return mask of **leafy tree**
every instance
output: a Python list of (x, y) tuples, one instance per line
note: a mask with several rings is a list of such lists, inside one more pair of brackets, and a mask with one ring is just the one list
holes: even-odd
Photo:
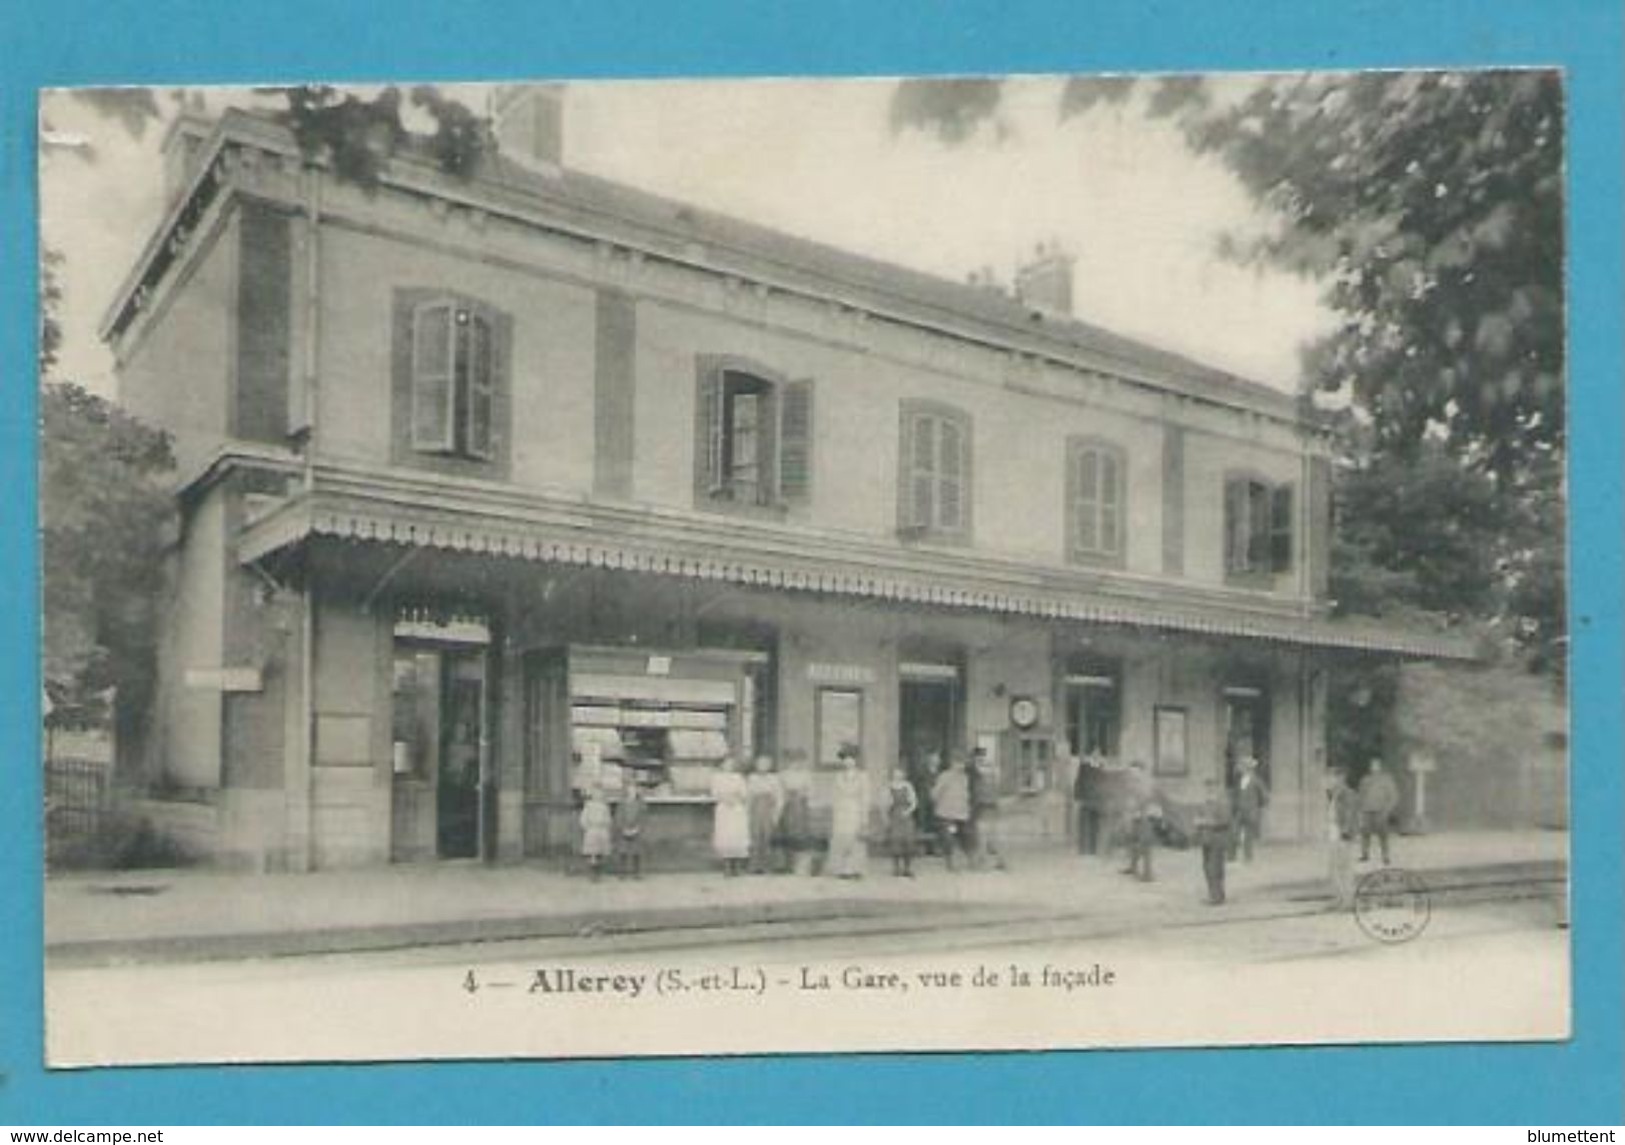
[[(1175, 123), (1193, 150), (1219, 159), (1274, 219), (1261, 233), (1228, 236), (1220, 248), (1232, 258), (1285, 268), (1315, 278), (1339, 324), (1304, 355), (1305, 391), (1333, 391), (1342, 399), (1337, 594), (1344, 611), (1478, 616), (1532, 651), (1536, 666), (1552, 667), (1563, 640), (1562, 480), (1565, 445), (1563, 327), (1562, 88), (1553, 71), (1486, 71), (1466, 73), (1373, 73), (1271, 77), (1219, 85), (1194, 77), (1076, 77), (1065, 85), (1056, 111), (1063, 118), (1101, 109), (1130, 109)], [(894, 126), (932, 131), (960, 143), (998, 114), (1000, 82), (916, 80), (901, 83), (891, 104)]]
[(50, 382), (42, 387), (40, 473), (45, 685), (58, 718), (105, 722), (109, 716), (104, 695), (114, 687), (133, 711), (143, 710), (153, 674), (158, 610), (163, 595), (165, 558), (173, 537), (173, 499), (166, 480), (175, 465), (167, 437), (136, 420), (115, 404), (69, 382)]
[(330, 160), (336, 175), (366, 187), (374, 186), (388, 160), (403, 148), (422, 145), (446, 173), (465, 178), (472, 175), (485, 157), (495, 153), (496, 143), (488, 121), (431, 85), (418, 85), (411, 90), (410, 103), (432, 119), (435, 131), (420, 141), (404, 126), (401, 91), (391, 85), (369, 98), (320, 84), (260, 91), (286, 100), (286, 108), (278, 115), (288, 124), (305, 156)]

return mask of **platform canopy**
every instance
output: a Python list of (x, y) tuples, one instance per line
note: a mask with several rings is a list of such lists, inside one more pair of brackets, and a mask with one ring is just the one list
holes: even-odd
[(1032, 564), (963, 550), (883, 542), (842, 533), (753, 520), (747, 530), (725, 516), (522, 492), (496, 484), (461, 482), (352, 465), (320, 465), (300, 492), (263, 507), (242, 532), (238, 557), (245, 563), (285, 558), (313, 539), (322, 538), (728, 583), (749, 588), (859, 598), (905, 604), (1271, 642), (1283, 645), (1427, 659), (1476, 660), (1473, 643), (1451, 633), (1335, 619), (1292, 598), (1244, 600), (1226, 589), (1171, 585), (1158, 578)]

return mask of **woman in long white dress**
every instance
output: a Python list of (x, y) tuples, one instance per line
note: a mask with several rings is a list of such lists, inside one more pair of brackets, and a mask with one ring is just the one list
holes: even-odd
[(722, 863), (725, 874), (733, 876), (742, 872), (749, 855), (750, 840), (747, 785), (732, 759), (724, 759), (712, 779), (712, 794), (714, 801), (713, 850)]
[(830, 841), (825, 873), (842, 878), (852, 879), (862, 877), (865, 857), (863, 833), (868, 813), (869, 796), (867, 778), (859, 764), (856, 748), (847, 747), (840, 754), (841, 770), (835, 775), (832, 797), (832, 821)]

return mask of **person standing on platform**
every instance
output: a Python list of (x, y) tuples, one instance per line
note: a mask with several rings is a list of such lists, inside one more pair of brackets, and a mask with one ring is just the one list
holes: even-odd
[(634, 778), (628, 778), (623, 798), (615, 809), (614, 820), (614, 844), (621, 877), (637, 879), (642, 877), (643, 842), (642, 836), (645, 804), (643, 785)]
[(1232, 861), (1239, 856), (1247, 862), (1252, 862), (1255, 843), (1261, 834), (1262, 812), (1269, 799), (1268, 788), (1259, 772), (1257, 760), (1249, 756), (1242, 759), (1233, 804), (1234, 821), (1229, 854)]
[(784, 800), (779, 817), (778, 832), (779, 844), (788, 862), (791, 873), (807, 875), (811, 872), (812, 836), (811, 793), (812, 778), (804, 750), (791, 749), (786, 752), (786, 768), (781, 777)]
[(587, 863), (592, 880), (596, 882), (601, 876), (606, 859), (611, 853), (611, 812), (602, 791), (596, 786), (589, 790), (580, 816), (581, 838), (581, 854)]
[(1079, 855), (1097, 855), (1101, 848), (1101, 834), (1104, 794), (1103, 765), (1099, 757), (1092, 751), (1080, 758), (1074, 782), (1073, 792), (1077, 807), (1077, 842)]
[(1371, 838), (1374, 834), (1380, 842), (1381, 861), (1384, 866), (1390, 865), (1389, 835), (1393, 818), (1399, 804), (1399, 793), (1393, 778), (1385, 771), (1380, 758), (1372, 758), (1368, 772), (1360, 782), (1359, 793), (1361, 817), (1361, 862), (1369, 862)]
[(1219, 779), (1211, 778), (1205, 783), (1205, 798), (1197, 813), (1194, 823), (1196, 840), (1201, 849), (1208, 905), (1222, 905), (1226, 900), (1225, 886), (1226, 860), (1231, 848), (1231, 809), (1229, 796)]
[(844, 745), (837, 754), (840, 768), (833, 783), (831, 833), (825, 873), (844, 879), (859, 879), (863, 875), (865, 843), (863, 835), (869, 808), (869, 792), (867, 778), (860, 765), (856, 745)]
[(969, 781), (963, 756), (953, 754), (933, 784), (932, 797), (944, 859), (949, 870), (956, 869), (955, 852), (963, 852), (968, 859), (972, 853), (969, 826), (971, 811)]
[(1000, 776), (985, 750), (979, 747), (972, 752), (968, 778), (972, 814), (971, 833), (974, 844), (974, 862), (977, 867), (990, 863), (998, 870), (1007, 870), (1007, 863), (1001, 849), (1001, 819)]
[(1355, 886), (1353, 852), (1356, 837), (1361, 825), (1360, 799), (1358, 793), (1349, 785), (1346, 771), (1334, 769), (1328, 773), (1327, 794), (1328, 801), (1327, 814), (1328, 875), (1333, 889), (1334, 910), (1348, 910), (1353, 907)]
[(748, 810), (750, 838), (750, 868), (753, 874), (765, 874), (772, 870), (775, 835), (784, 800), (783, 786), (771, 757), (764, 754), (757, 757), (752, 771), (747, 780)]
[(1122, 872), (1148, 882), (1153, 880), (1153, 857), (1156, 829), (1161, 817), (1161, 808), (1155, 784), (1143, 761), (1135, 760), (1131, 765), (1127, 778), (1126, 805), (1129, 864)]
[(920, 801), (903, 767), (899, 766), (893, 770), (888, 791), (887, 822), (887, 844), (892, 860), (893, 876), (913, 878), (912, 863), (916, 846), (916, 832), (915, 815)]
[(712, 795), (714, 800), (713, 849), (727, 876), (736, 876), (743, 871), (749, 855), (750, 841), (747, 785), (735, 762), (730, 758), (725, 758), (713, 776)]

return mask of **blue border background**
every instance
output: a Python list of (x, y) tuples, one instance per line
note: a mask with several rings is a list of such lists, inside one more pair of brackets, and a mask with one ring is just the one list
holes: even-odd
[[(13, 773), (0, 787), (0, 836), (8, 845), (0, 891), (8, 931), (0, 940), (0, 1124), (87, 1124), (699, 1121), (1204, 1122), (1621, 1124), (1623, 991), (1622, 744), (1621, 506), (1622, 124), (1622, 13), (1617, 1), (1377, 0), (953, 0), (715, 0), (449, 4), (404, 0), (378, 5), (319, 0), (207, 5), (190, 0), (59, 0), (27, 10), (16, 0), (1, 8), (9, 42), (0, 79), (0, 483), (0, 535), (10, 539), (0, 567), (0, 745)], [(1572, 532), (1582, 540), (1572, 565), (1573, 659), (1575, 1036), (1571, 1044), (498, 1064), (111, 1070), (48, 1074), (42, 1069), (40, 835), (37, 712), (37, 556), (35, 536), (35, 93), (39, 86), (503, 77), (1339, 68), (1558, 64), (1567, 70), (1570, 107)]]

